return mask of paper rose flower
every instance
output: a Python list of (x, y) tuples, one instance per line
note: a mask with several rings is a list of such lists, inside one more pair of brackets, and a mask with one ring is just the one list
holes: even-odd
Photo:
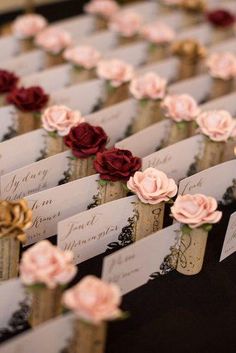
[(47, 26), (47, 21), (43, 16), (35, 14), (28, 14), (17, 17), (13, 24), (12, 29), (13, 33), (17, 38), (22, 39), (26, 39), (33, 38)]
[(158, 204), (167, 201), (171, 198), (175, 196), (177, 192), (177, 186), (174, 180), (167, 177), (165, 173), (154, 168), (150, 167), (143, 172), (137, 171), (132, 178), (131, 176), (127, 183), (127, 187), (133, 192), (137, 195), (141, 202), (151, 204)]
[(217, 10), (209, 11), (207, 14), (207, 18), (208, 20), (213, 26), (218, 27), (223, 27), (223, 28), (232, 26), (235, 22), (235, 18), (234, 14), (224, 9), (215, 9)]
[(64, 59), (72, 63), (73, 65), (84, 68), (89, 70), (95, 68), (101, 58), (101, 54), (94, 48), (89, 46), (77, 46), (79, 47), (75, 47), (66, 49), (63, 55)]
[(203, 112), (197, 117), (196, 121), (199, 126), (202, 133), (207, 136), (213, 141), (219, 142), (223, 141), (227, 141), (233, 135), (236, 124), (235, 120), (232, 117), (229, 112), (222, 110), (214, 110), (216, 111), (211, 111)]
[(222, 216), (222, 212), (217, 211), (217, 201), (212, 197), (208, 197), (202, 194), (198, 194), (192, 195), (187, 194), (185, 195), (179, 195), (171, 208), (171, 212), (174, 219), (183, 224), (188, 225), (192, 229), (200, 227), (205, 224), (211, 224), (219, 222)]
[(0, 70), (0, 94), (7, 93), (14, 89), (15, 88), (17, 83), (19, 79), (15, 74), (9, 71), (4, 70)]
[(78, 158), (86, 158), (93, 155), (96, 155), (97, 152), (103, 152), (107, 143), (108, 137), (102, 128), (98, 126), (93, 126), (89, 124), (84, 122), (75, 127), (72, 127), (68, 135), (64, 139), (65, 144), (71, 149), (74, 156)]
[(162, 107), (167, 117), (170, 118), (176, 122), (187, 121), (191, 121), (196, 119), (200, 112), (200, 110), (197, 103), (194, 98), (189, 95), (185, 94), (182, 94), (178, 95), (169, 95), (165, 97), (163, 102), (162, 103)]
[(148, 24), (144, 26), (141, 30), (141, 33), (144, 38), (148, 41), (154, 44), (165, 44), (173, 41), (176, 35), (173, 29), (169, 26), (164, 23), (160, 22), (156, 22), (154, 23)]
[(227, 52), (220, 52), (218, 53), (214, 53), (210, 55), (206, 61), (206, 64), (209, 70), (209, 72), (212, 77), (219, 78), (225, 80), (227, 80), (236, 77), (236, 57), (233, 53)]
[(81, 319), (93, 324), (98, 324), (104, 321), (117, 319), (121, 314), (120, 308), (118, 308), (121, 302), (121, 293), (119, 287), (116, 285), (107, 283), (93, 276), (86, 276), (74, 287), (66, 291), (63, 296), (63, 302), (66, 307), (70, 309)]
[(68, 251), (63, 251), (57, 247), (52, 245), (49, 241), (44, 240), (37, 243), (32, 247), (23, 253), (22, 259), (20, 265), (20, 277), (24, 285), (30, 286), (36, 284), (41, 284), (45, 285), (49, 288), (53, 289), (59, 285), (64, 285), (71, 281), (77, 272), (76, 267), (72, 262), (73, 258), (72, 252)]
[(23, 87), (19, 88), (14, 88), (11, 92), (7, 97), (7, 102), (11, 104), (14, 104), (17, 109), (24, 112), (40, 112), (46, 105), (48, 103), (49, 97), (40, 86), (32, 86), (32, 87), (26, 88)]
[(113, 59), (109, 59), (111, 60), (103, 60), (98, 63), (97, 69), (97, 73), (98, 77), (105, 80), (110, 82), (111, 86), (116, 87), (118, 87), (125, 83), (129, 82), (133, 77), (134, 73), (134, 71), (133, 67), (129, 64), (128, 64), (121, 60)]
[(151, 100), (163, 99), (165, 95), (166, 91), (166, 87), (167, 83), (166, 79), (162, 78), (156, 74), (152, 72), (150, 72), (138, 77), (133, 79), (130, 84), (130, 91), (131, 93), (135, 98), (139, 100), (144, 99), (153, 99)]
[(134, 36), (139, 33), (141, 27), (142, 21), (142, 20), (141, 16), (137, 13), (130, 10), (122, 10), (112, 17), (109, 27), (112, 31), (116, 32), (123, 36), (128, 38)]
[(119, 9), (119, 7), (116, 1), (110, 0), (91, 0), (85, 7), (84, 9), (87, 13), (103, 17), (108, 19), (116, 13)]
[(57, 132), (59, 136), (65, 136), (69, 133), (71, 128), (85, 121), (85, 119), (80, 115), (82, 114), (78, 111), (74, 111), (67, 107), (62, 105), (56, 105), (48, 108), (43, 112), (42, 117), (42, 125), (45, 130), (49, 132)]
[(168, 6), (174, 6), (181, 5), (183, 1), (184, 0), (161, 0), (161, 3)]
[(70, 34), (66, 31), (60, 28), (56, 27), (50, 27), (52, 28), (47, 28), (38, 34), (35, 41), (36, 45), (38, 46), (47, 52), (51, 54), (55, 55), (59, 54), (69, 46), (72, 44), (72, 39)]
[(104, 180), (111, 181), (124, 181), (124, 182), (128, 181), (130, 177), (134, 175), (135, 172), (141, 168), (141, 159), (133, 156), (131, 152), (127, 150), (123, 150), (115, 148), (102, 152), (98, 152), (95, 159), (94, 163), (94, 167), (98, 174), (100, 172), (100, 178)]

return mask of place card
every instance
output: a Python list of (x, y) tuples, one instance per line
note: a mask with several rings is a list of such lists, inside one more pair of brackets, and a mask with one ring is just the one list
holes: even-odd
[(138, 13), (143, 18), (145, 22), (148, 22), (155, 19), (158, 14), (158, 7), (155, 1), (154, 2), (150, 1), (151, 2), (144, 1), (132, 4), (125, 5), (124, 8), (129, 9)]
[(200, 42), (204, 45), (208, 45), (211, 43), (213, 31), (212, 27), (208, 24), (200, 24), (193, 26), (186, 28), (188, 29), (184, 28), (181, 32), (179, 32), (177, 36), (177, 40), (188, 39), (190, 38), (194, 40), (194, 39)]
[(77, 84), (61, 90), (54, 92), (51, 96), (50, 105), (58, 104), (61, 105), (65, 105), (73, 109), (77, 109), (84, 115), (90, 114), (94, 111), (98, 110), (99, 107), (102, 101), (103, 96), (104, 92), (104, 84), (102, 80), (97, 79), (95, 80), (91, 80), (87, 82)]
[(219, 98), (212, 100), (202, 105), (201, 108), (203, 110), (226, 110), (234, 117), (236, 117), (236, 107), (235, 103), (236, 99), (236, 93), (232, 93), (228, 94)]
[(144, 64), (146, 61), (147, 56), (148, 52), (148, 43), (143, 41), (141, 43), (141, 41), (136, 43), (128, 45), (122, 46), (105, 54), (105, 58), (119, 59), (131, 64), (135, 67), (138, 67)]
[(21, 168), (15, 170), (0, 177), (0, 194), (2, 199), (11, 200), (15, 200), (23, 198), (29, 195), (34, 194), (39, 192), (68, 182), (71, 171), (71, 155), (70, 150), (50, 157), (28, 165)]
[(0, 62), (4, 61), (13, 57), (19, 53), (20, 49), (19, 43), (16, 39), (16, 38), (10, 35), (11, 36), (1, 36), (0, 41), (0, 47), (5, 49), (0, 51)]
[(220, 262), (232, 254), (236, 251), (236, 212), (234, 212), (230, 217), (226, 233), (224, 241), (220, 258)]
[(62, 185), (27, 196), (25, 199), (28, 200), (29, 206), (33, 212), (32, 226), (26, 231), (27, 237), (27, 245), (31, 244), (57, 234), (57, 223), (73, 215), (86, 210), (88, 206), (92, 203), (94, 198), (98, 191), (98, 175), (94, 175), (87, 177), (70, 182), (66, 184)]
[(95, 20), (93, 16), (85, 15), (79, 15), (81, 16), (76, 16), (68, 19), (56, 22), (55, 25), (67, 31), (71, 34), (73, 40), (75, 41), (82, 37), (90, 35), (94, 30), (95, 28)]
[(31, 330), (25, 332), (1, 345), (1, 353), (40, 353), (44, 352), (51, 353), (62, 353), (66, 351), (70, 344), (70, 340), (72, 336), (73, 332), (74, 314), (68, 313), (55, 319), (49, 321)]
[(39, 50), (33, 50), (29, 52), (4, 61), (1, 61), (0, 64), (1, 69), (12, 71), (16, 74), (20, 76), (30, 75), (31, 74), (38, 71), (42, 70), (44, 66), (44, 55), (43, 51)]
[(171, 57), (164, 60), (159, 61), (156, 63), (151, 64), (143, 66), (139, 68), (138, 67), (137, 73), (138, 75), (142, 75), (149, 72), (153, 72), (160, 76), (165, 78), (169, 83), (172, 82), (176, 81), (177, 77), (178, 77), (179, 63), (179, 59), (176, 57)]
[(104, 31), (95, 32), (93, 35), (87, 36), (76, 42), (76, 45), (88, 45), (94, 47), (103, 53), (112, 49), (118, 46), (118, 36), (113, 32), (108, 30), (104, 30)]
[(224, 204), (228, 204), (236, 200), (236, 159), (229, 161), (205, 170), (191, 176), (180, 181), (178, 193), (182, 195), (187, 194), (195, 194), (199, 193), (208, 195), (213, 197), (220, 201)]
[[(11, 172), (17, 169), (32, 163), (43, 158), (45, 153), (44, 154), (45, 146), (45, 132), (42, 128), (25, 134), (10, 139), (6, 141), (0, 143), (0, 176)], [(0, 119), (1, 124), (2, 119)]]
[(178, 247), (180, 236), (180, 224), (176, 223), (171, 226), (165, 228), (112, 254), (104, 258), (103, 262), (102, 279), (108, 282), (117, 284), (120, 288), (123, 295), (145, 284), (150, 281), (158, 278), (159, 276), (164, 275), (175, 269), (178, 253)]
[(130, 196), (101, 205), (84, 212), (77, 214), (58, 223), (58, 246), (63, 250), (69, 250), (73, 252), (74, 258), (74, 263), (78, 264), (100, 254), (112, 249), (116, 248), (118, 249), (126, 244), (132, 242), (132, 230), (134, 220), (136, 216), (134, 209), (134, 204), (137, 200), (136, 196)]
[(204, 139), (202, 135), (196, 135), (172, 145), (164, 148), (147, 156), (142, 159), (142, 170), (151, 167), (159, 169), (164, 172), (169, 176), (167, 177), (173, 178), (177, 182), (186, 177), (191, 171), (191, 167), (195, 162), (196, 158), (201, 156), (203, 151), (204, 143), (203, 144)]
[(11, 105), (9, 105), (0, 108), (0, 142), (8, 139), (12, 137), (16, 136), (17, 130), (17, 112), (15, 108)]

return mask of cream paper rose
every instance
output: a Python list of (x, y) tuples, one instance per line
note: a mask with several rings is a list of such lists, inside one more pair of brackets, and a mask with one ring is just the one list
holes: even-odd
[(72, 63), (73, 65), (81, 67), (88, 70), (95, 68), (101, 58), (101, 54), (94, 48), (89, 46), (79, 46), (75, 47), (66, 49), (63, 55), (64, 59)]
[(140, 15), (137, 13), (133, 11), (129, 10), (122, 10), (113, 16), (110, 22), (109, 27), (111, 30), (118, 33), (122, 36), (127, 38), (132, 37), (138, 34), (141, 28), (142, 23), (142, 19)]
[(236, 55), (232, 53), (228, 52), (220, 52), (218, 53), (214, 53), (210, 55), (206, 61), (206, 66), (208, 67), (210, 75), (215, 78), (219, 78), (224, 80), (228, 80), (236, 77)]
[(111, 59), (109, 60), (103, 60), (98, 63), (97, 68), (97, 73), (98, 77), (105, 80), (110, 82), (111, 86), (116, 87), (118, 87), (125, 83), (129, 82), (133, 77), (134, 73), (134, 71), (133, 67), (129, 64), (128, 64), (121, 60), (115, 59)]
[(205, 224), (211, 224), (219, 222), (222, 216), (222, 212), (217, 211), (217, 201), (213, 197), (209, 197), (202, 194), (198, 194), (192, 195), (187, 194), (185, 195), (179, 195), (171, 208), (171, 212), (174, 219), (183, 224), (188, 225), (192, 229), (200, 227)]
[(35, 37), (35, 36), (47, 26), (47, 21), (43, 16), (35, 14), (28, 14), (17, 17), (16, 19), (13, 23), (12, 27), (12, 31), (15, 36), (20, 39), (27, 39)]
[(187, 94), (182, 94), (178, 95), (169, 95), (165, 97), (162, 103), (162, 107), (165, 113), (166, 117), (170, 118), (176, 122), (188, 121), (192, 121), (196, 119), (196, 118), (200, 113), (200, 109), (197, 103), (194, 98)]
[(35, 44), (47, 52), (54, 55), (58, 55), (59, 54), (64, 50), (71, 45), (72, 45), (72, 39), (70, 33), (58, 27), (50, 27), (52, 28), (47, 28), (41, 32), (37, 35), (35, 40)]
[(166, 91), (167, 80), (163, 78), (152, 72), (150, 72), (138, 77), (133, 79), (130, 84), (130, 91), (134, 98), (139, 99), (137, 100), (148, 99), (155, 100), (164, 98)]

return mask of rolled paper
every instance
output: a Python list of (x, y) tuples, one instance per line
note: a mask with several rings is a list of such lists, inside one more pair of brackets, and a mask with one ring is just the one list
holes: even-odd
[(58, 55), (51, 54), (47, 52), (47, 53), (43, 54), (45, 55), (44, 63), (44, 67), (47, 68), (49, 68), (54, 66), (59, 65), (64, 63), (64, 60), (61, 54), (56, 54)]
[(230, 93), (234, 91), (235, 86), (235, 82), (233, 78), (231, 79), (226, 80), (219, 78), (213, 78), (212, 81), (212, 86), (210, 92), (210, 99), (214, 99)]
[(158, 204), (147, 204), (141, 202), (141, 201), (137, 201), (136, 206), (138, 213), (138, 217), (137, 221), (135, 225), (135, 232), (134, 230), (135, 237), (135, 241), (137, 241), (163, 228), (164, 212), (165, 206), (164, 202), (162, 202)]
[(206, 247), (208, 235), (208, 232), (201, 228), (190, 229), (192, 230), (188, 233), (182, 234), (180, 246), (179, 251), (179, 256), (177, 266), (177, 271), (182, 274), (187, 275), (193, 275), (197, 274), (201, 271), (203, 264)]
[(37, 119), (34, 114), (33, 112), (26, 112), (18, 111), (18, 134), (23, 134), (32, 131), (36, 129)]
[(96, 78), (96, 73), (94, 69), (89, 70), (81, 68), (73, 67), (70, 72), (70, 84), (74, 84), (87, 81), (92, 79)]
[(162, 60), (166, 58), (170, 55), (170, 45), (168, 44), (158, 44), (160, 45), (151, 44), (149, 48), (148, 55), (147, 63), (151, 63)]
[(19, 267), (20, 245), (20, 241), (18, 240), (14, 231), (13, 232), (8, 234), (7, 236), (1, 237), (0, 238), (0, 282), (3, 281), (13, 278), (18, 277)]
[(125, 184), (119, 181), (111, 182), (112, 181), (108, 181), (102, 184), (99, 185), (99, 204), (102, 204), (116, 200), (127, 196), (127, 191), (125, 188)]
[(104, 353), (105, 349), (107, 330), (107, 325), (105, 321), (96, 325), (77, 319), (76, 318), (74, 325), (74, 332), (73, 336), (72, 341), (68, 350), (68, 353)]
[(205, 143), (203, 155), (201, 159), (197, 162), (197, 168), (198, 172), (214, 166), (218, 164), (222, 163), (223, 159), (224, 151), (226, 144), (225, 142), (218, 142), (212, 141), (208, 138), (205, 138)]
[(146, 100), (138, 102), (138, 110), (136, 118), (133, 123), (132, 126), (132, 133), (135, 133), (157, 122), (162, 120), (164, 116), (160, 106), (160, 100)]
[(172, 122), (168, 138), (166, 144), (166, 146), (168, 146), (183, 140), (189, 137), (190, 135), (190, 126), (188, 126), (192, 123), (184, 122), (176, 123)]
[(87, 158), (74, 159), (72, 160), (71, 165), (72, 170), (71, 172), (70, 181), (76, 180), (81, 178), (95, 174), (96, 172), (94, 168), (93, 164), (95, 157), (96, 156), (92, 156)]
[(36, 287), (31, 289), (32, 299), (30, 316), (29, 321), (32, 327), (35, 327), (46, 321), (51, 319), (57, 316), (62, 312), (62, 308), (61, 301), (63, 290), (62, 292), (62, 287), (57, 287), (53, 289), (48, 288), (42, 285), (38, 289), (36, 284)]
[(118, 87), (112, 87), (110, 86), (107, 88), (106, 95), (104, 102), (102, 104), (102, 108), (105, 108), (111, 106), (120, 102), (124, 100), (129, 98), (129, 84), (127, 83), (125, 83)]
[(51, 133), (53, 134), (47, 134), (46, 139), (46, 156), (49, 157), (57, 154), (66, 150), (67, 149), (64, 143), (63, 137), (60, 136), (55, 133)]

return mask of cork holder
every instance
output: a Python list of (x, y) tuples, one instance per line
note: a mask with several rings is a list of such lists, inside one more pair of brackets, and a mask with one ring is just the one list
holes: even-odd
[(35, 123), (36, 125), (35, 119), (36, 119), (33, 112), (24, 112), (18, 111), (18, 134), (22, 134), (33, 131), (36, 128)]
[(208, 232), (207, 232), (201, 228), (198, 228), (191, 230), (190, 234), (183, 234), (181, 238), (181, 242), (179, 252), (179, 256), (177, 266), (177, 271), (182, 274), (187, 275), (193, 275), (197, 274), (201, 271), (203, 264), (208, 235)]
[(234, 91), (234, 79), (225, 80), (216, 78), (214, 78), (212, 84), (210, 96), (210, 99), (215, 99), (224, 95), (226, 95)]
[(20, 47), (20, 51), (21, 53), (25, 53), (30, 51), (34, 49), (35, 49), (34, 43), (33, 39), (23, 39), (19, 41)]
[(97, 16), (95, 22), (95, 29), (98, 31), (102, 30), (106, 30), (107, 28), (107, 20), (104, 18), (100, 16)]
[(127, 192), (124, 187), (122, 182), (118, 181), (115, 182), (107, 182), (107, 183), (103, 185), (99, 185), (99, 191), (100, 203), (102, 204), (116, 200), (127, 196)]
[(6, 96), (8, 95), (4, 94), (1, 94), (0, 97), (0, 107), (2, 107), (6, 105)]
[(180, 58), (179, 73), (179, 75), (178, 80), (182, 80), (190, 78), (197, 75), (199, 67), (199, 62), (197, 61), (193, 61), (183, 57), (184, 58)]
[(71, 70), (70, 75), (70, 83), (71, 85), (87, 81), (96, 78), (96, 74), (94, 69), (89, 70), (80, 68), (73, 67)]
[(234, 31), (233, 27), (229, 27), (231, 28), (214, 28), (214, 30), (212, 34), (212, 44), (215, 44), (221, 42), (230, 38), (234, 36)]
[(147, 127), (153, 124), (162, 120), (164, 116), (160, 107), (161, 103), (160, 101), (149, 100), (145, 102), (139, 102), (138, 106), (136, 119), (134, 121), (131, 129), (133, 134), (134, 133), (135, 133), (142, 130)]
[(148, 53), (147, 64), (150, 64), (167, 58), (170, 54), (169, 48), (169, 44), (159, 44), (161, 45), (155, 44), (151, 44)]
[(45, 53), (44, 68), (49, 68), (54, 66), (59, 65), (64, 63), (64, 60), (61, 54), (55, 55), (53, 55), (49, 53)]
[(178, 125), (180, 124), (176, 123), (173, 122), (171, 126), (171, 127), (168, 139), (167, 140), (166, 146), (172, 145), (189, 137), (190, 133), (189, 124), (187, 123), (183, 123), (183, 125)]
[(0, 238), (0, 282), (5, 281), (9, 279), (14, 278), (18, 276), (19, 266), (20, 245), (20, 241), (16, 238), (15, 234), (9, 234)]
[(64, 144), (63, 137), (56, 135), (57, 136), (52, 136), (48, 134), (46, 138), (46, 153), (47, 157), (49, 157), (57, 154), (66, 150), (66, 146)]
[(96, 172), (94, 168), (93, 164), (95, 157), (93, 156), (90, 157), (82, 159), (78, 159), (72, 160), (71, 165), (72, 170), (71, 173), (70, 181), (76, 180), (81, 178), (95, 174)]
[(102, 108), (105, 108), (111, 106), (120, 102), (126, 99), (128, 99), (129, 95), (129, 85), (125, 83), (120, 86), (116, 88), (109, 88), (107, 91), (106, 97), (105, 100), (102, 105)]
[(221, 163), (223, 159), (224, 151), (226, 144), (223, 142), (215, 142), (208, 139), (206, 139), (205, 144), (203, 155), (201, 159), (199, 161), (197, 167), (198, 172), (214, 166)]

